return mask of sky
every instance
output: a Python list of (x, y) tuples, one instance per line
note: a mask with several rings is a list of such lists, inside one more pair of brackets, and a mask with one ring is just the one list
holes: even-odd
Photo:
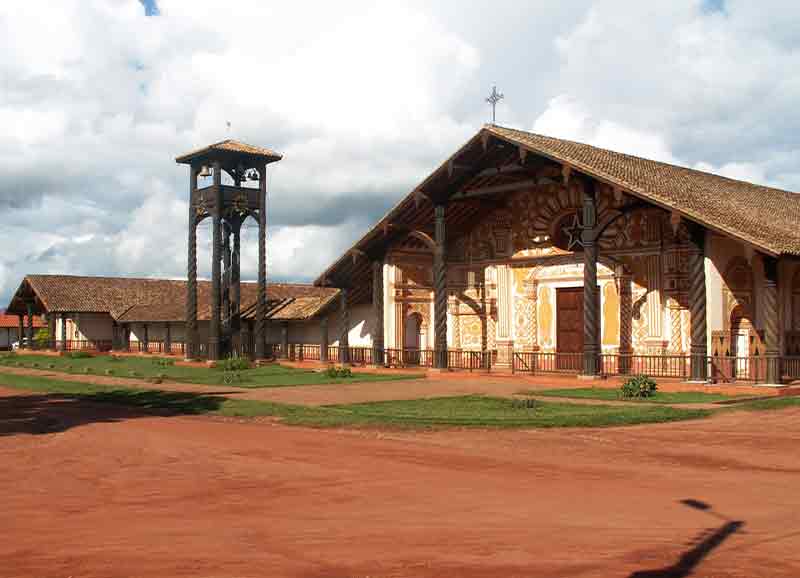
[[(800, 3), (774, 0), (672, 0), (663, 3), (632, 0), (439, 0), (409, 0), (405, 2), (225, 0), (28, 0), (0, 4), (0, 54), (0, 117), (0, 307), (6, 304), (26, 273), (54, 273), (182, 277), (186, 271), (187, 168), (174, 162), (176, 155), (228, 137), (275, 149), (285, 156), (269, 170), (269, 279), (311, 281), (400, 199), (492, 117), (486, 98), (494, 84), (506, 97), (498, 106), (498, 123), (792, 190), (800, 190), (800, 73)], [(242, 278), (254, 279), (257, 265), (256, 226), (251, 221), (243, 233)], [(200, 274), (209, 275), (209, 225), (200, 227)]]

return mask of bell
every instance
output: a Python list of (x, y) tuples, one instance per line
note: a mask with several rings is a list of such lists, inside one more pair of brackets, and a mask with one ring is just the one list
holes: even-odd
[(212, 173), (210, 169), (207, 165), (203, 165), (199, 174), (200, 177), (206, 178), (212, 176)]

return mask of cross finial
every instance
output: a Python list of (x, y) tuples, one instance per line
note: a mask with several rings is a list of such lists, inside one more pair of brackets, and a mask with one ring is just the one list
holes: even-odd
[(486, 102), (492, 105), (492, 124), (495, 124), (496, 120), (496, 105), (500, 100), (504, 99), (504, 95), (502, 93), (498, 93), (495, 85), (492, 90), (492, 93), (486, 98)]

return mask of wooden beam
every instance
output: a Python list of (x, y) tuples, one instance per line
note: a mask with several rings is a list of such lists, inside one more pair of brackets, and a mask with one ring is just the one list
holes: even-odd
[(572, 167), (568, 165), (564, 164), (562, 167), (562, 172), (563, 182), (565, 186), (568, 186), (572, 170)]
[(453, 200), (459, 200), (472, 198), (499, 193), (509, 192), (530, 187), (534, 187), (539, 183), (537, 179), (528, 179), (512, 183), (483, 187), (463, 191), (461, 194), (453, 197)]

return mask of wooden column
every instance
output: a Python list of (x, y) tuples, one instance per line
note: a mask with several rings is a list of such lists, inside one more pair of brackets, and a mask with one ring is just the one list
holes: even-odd
[(583, 288), (584, 306), (583, 310), (584, 332), (583, 374), (587, 376), (599, 376), (599, 329), (600, 325), (599, 312), (599, 301), (597, 279), (597, 268), (598, 248), (596, 240), (597, 210), (595, 184), (594, 180), (588, 178), (584, 181), (583, 192), (583, 221), (582, 242), (584, 249), (584, 284)]
[(48, 323), (48, 348), (53, 349), (57, 349), (56, 340), (56, 313), (50, 313), (47, 315)]
[(240, 247), (241, 243), (240, 237), (242, 224), (240, 219), (239, 223), (235, 223), (233, 230), (233, 248), (231, 268), (231, 326), (232, 332), (239, 344), (240, 350), (242, 346), (241, 325), (240, 313), (241, 305)]
[(143, 325), (143, 346), (144, 352), (149, 352), (149, 325), (145, 322)]
[(766, 383), (771, 384), (777, 384), (781, 382), (780, 361), (780, 356), (778, 294), (777, 286), (778, 280), (778, 260), (772, 257), (763, 257), (764, 266), (763, 311), (764, 339), (766, 363)]
[(33, 348), (33, 302), (26, 302), (27, 312), (27, 320), (26, 337), (28, 341), (28, 347)]
[(212, 216), (213, 223), (212, 240), (212, 268), (211, 275), (212, 279), (211, 308), (208, 348), (208, 361), (217, 361), (220, 357), (221, 317), (221, 281), (222, 215), (221, 165), (219, 161), (213, 161), (213, 193), (215, 200)]
[(688, 294), (690, 313), (691, 341), (690, 362), (690, 376), (692, 381), (707, 382), (707, 322), (706, 317), (707, 303), (705, 269), (705, 229), (697, 225), (689, 227), (688, 273), (690, 285)]
[(437, 203), (434, 208), (435, 228), (435, 242), (433, 270), (434, 274), (434, 368), (446, 369), (448, 365), (447, 340), (447, 307), (448, 303), (447, 284), (446, 241), (445, 204)]
[(281, 336), (282, 352), (282, 356), (287, 359), (291, 357), (289, 353), (289, 325), (288, 321), (281, 322)]
[(328, 357), (329, 335), (328, 316), (324, 315), (320, 321), (320, 331), (321, 335), (320, 340), (320, 361), (325, 364), (329, 361)]
[(171, 354), (172, 345), (171, 326), (170, 322), (166, 322), (165, 331), (164, 349), (164, 353)]
[[(197, 329), (197, 246), (196, 233), (198, 217), (196, 208), (193, 203), (198, 173), (197, 168), (193, 164), (190, 168), (190, 196), (188, 226), (188, 254), (187, 277), (186, 319), (185, 332), (185, 346), (184, 355), (187, 360), (196, 357)], [(128, 344), (126, 340), (124, 349), (128, 349)], [(123, 337), (125, 332), (123, 328)]]
[(377, 260), (372, 262), (372, 305), (374, 321), (374, 327), (372, 339), (372, 344), (373, 348), (372, 357), (373, 364), (381, 367), (384, 363), (384, 300), (383, 265), (382, 261)]
[(349, 324), (350, 326), (349, 315), (348, 290), (345, 287), (340, 290), (340, 325), (339, 348), (339, 362), (342, 364), (350, 364), (349, 339)]
[(21, 348), (23, 343), (24, 333), (24, 315), (18, 315), (18, 339), (19, 347)]
[(258, 268), (258, 292), (256, 314), (255, 349), (257, 359), (264, 359), (267, 350), (266, 343), (267, 338), (266, 321), (267, 302), (266, 287), (266, 235), (267, 219), (266, 196), (266, 165), (262, 164), (258, 168), (260, 175), (259, 183), (260, 187), (259, 192)]
[(60, 313), (60, 321), (61, 329), (60, 334), (61, 342), (61, 349), (66, 351), (67, 347), (67, 334), (66, 325), (67, 313)]
[(619, 275), (620, 319), (619, 324), (620, 330), (619, 353), (619, 373), (626, 374), (630, 372), (632, 350), (632, 320), (633, 310), (632, 287), (632, 277), (628, 272), (624, 272)]

